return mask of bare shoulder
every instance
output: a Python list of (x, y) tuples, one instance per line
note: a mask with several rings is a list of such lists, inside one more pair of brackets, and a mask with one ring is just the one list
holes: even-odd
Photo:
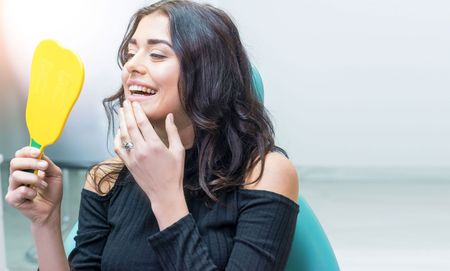
[(280, 194), (296, 202), (298, 201), (299, 185), (299, 180), (296, 169), (292, 162), (285, 156), (277, 152), (270, 152), (265, 157), (265, 162), (263, 174), (260, 180), (256, 183), (252, 183), (259, 176), (261, 168), (261, 160), (252, 171), (248, 173), (245, 182), (244, 189), (266, 190)]
[[(108, 193), (112, 188), (118, 176), (119, 171), (123, 164), (120, 158), (117, 156), (99, 163), (92, 167), (87, 174), (84, 189), (94, 192), (100, 195), (104, 195)], [(97, 183), (101, 180), (100, 185), (100, 192), (97, 188)]]

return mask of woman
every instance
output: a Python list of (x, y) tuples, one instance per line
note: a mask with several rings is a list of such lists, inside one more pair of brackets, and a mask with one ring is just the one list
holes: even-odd
[[(9, 190), (5, 200), (31, 220), (41, 270), (283, 270), (290, 249), (297, 215), (298, 180), (294, 166), (274, 144), (272, 125), (263, 106), (256, 98), (251, 80), (251, 68), (234, 23), (224, 12), (211, 6), (187, 1), (162, 1), (137, 11), (131, 21), (119, 51), (123, 85), (117, 93), (104, 100), (110, 122), (118, 104), (119, 129), (114, 141), (116, 157), (95, 166), (90, 170), (82, 193), (76, 246), (67, 259), (64, 253), (60, 224), (60, 210), (62, 194), (62, 171), (47, 157), (39, 161), (37, 149), (26, 147), (18, 151), (10, 166), (11, 173)], [(41, 174), (26, 173), (25, 169), (39, 169)]]

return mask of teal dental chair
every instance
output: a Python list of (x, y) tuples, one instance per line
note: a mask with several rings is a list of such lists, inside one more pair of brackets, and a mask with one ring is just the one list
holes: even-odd
[[(298, 203), (300, 207), (294, 238), (285, 271), (339, 271), (339, 267), (334, 253), (324, 231), (309, 205), (300, 194)], [(264, 90), (262, 79), (257, 69), (253, 67), (253, 72), (252, 77), (255, 89), (256, 89), (258, 98), (263, 102)], [(74, 249), (75, 245), (74, 237), (77, 235), (78, 223), (76, 223), (68, 234), (64, 242), (65, 251), (67, 255)]]

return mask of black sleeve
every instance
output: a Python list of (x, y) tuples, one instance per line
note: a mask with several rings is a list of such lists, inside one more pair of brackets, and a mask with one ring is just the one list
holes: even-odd
[(71, 270), (88, 270), (92, 271), (97, 270), (101, 270), (101, 259), (103, 251), (110, 229), (107, 220), (107, 214), (109, 203), (109, 196), (100, 196), (93, 192), (83, 189), (81, 196), (80, 208), (79, 213), (78, 230), (75, 239), (76, 245), (74, 249), (70, 254), (68, 259), (70, 264)]
[[(292, 243), (299, 208), (297, 204), (284, 196), (268, 191), (242, 190), (240, 194), (239, 214), (233, 248), (225, 270), (271, 270), (284, 270)], [(148, 240), (157, 255), (164, 270), (198, 270), (219, 270), (210, 257), (208, 248), (202, 240), (194, 219), (190, 213), (166, 229), (149, 237)]]

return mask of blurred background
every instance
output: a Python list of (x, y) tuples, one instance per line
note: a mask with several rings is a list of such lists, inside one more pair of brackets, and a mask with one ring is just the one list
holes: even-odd
[[(420, 1), (416, 0), (301, 0), (260, 1), (217, 0), (207, 2), (225, 10), (234, 18), (251, 59), (262, 75), (265, 86), (265, 104), (275, 124), (278, 145), (286, 149), (299, 172), (301, 192), (310, 203), (328, 235), (343, 270), (450, 270), (450, 83), (450, 2), (445, 0)], [(83, 91), (70, 116), (60, 141), (46, 149), (46, 154), (63, 166), (66, 182), (63, 206), (65, 229), (70, 228), (76, 219), (80, 191), (84, 181), (85, 167), (112, 156), (113, 152), (107, 145), (107, 122), (101, 102), (103, 98), (112, 94), (120, 87), (120, 71), (116, 63), (116, 54), (130, 17), (139, 8), (157, 1), (112, 1), (0, 0), (0, 151), (4, 161), (1, 167), (3, 197), (7, 188), (9, 161), (16, 150), (30, 143), (25, 123), (25, 111), (32, 54), (37, 43), (44, 38), (52, 38), (78, 53), (84, 62), (86, 75)], [(8, 206), (3, 206), (4, 241), (0, 238), (0, 270), (7, 265), (9, 270), (36, 270), (36, 262), (28, 222)]]

